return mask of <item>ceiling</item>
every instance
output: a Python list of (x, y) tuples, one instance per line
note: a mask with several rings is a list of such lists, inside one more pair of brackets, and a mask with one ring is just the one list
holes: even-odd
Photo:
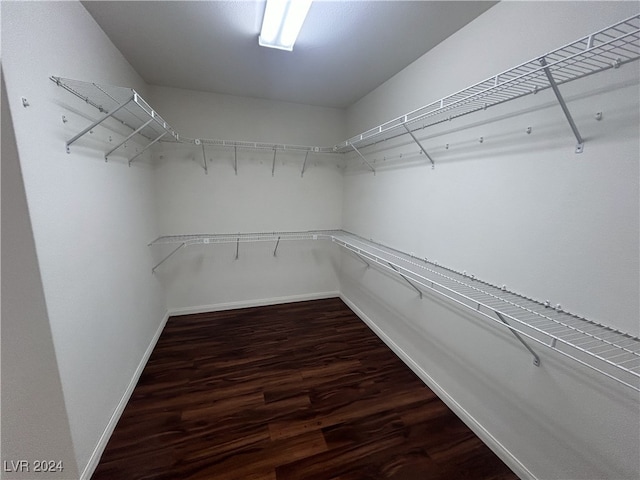
[(311, 7), (293, 51), (289, 52), (260, 47), (257, 40), (264, 10), (264, 0), (230, 1), (88, 1), (81, 2), (115, 45), (148, 84), (332, 107), (344, 108), (354, 103), (496, 3), (481, 1), (372, 1), (336, 1), (316, 0)]

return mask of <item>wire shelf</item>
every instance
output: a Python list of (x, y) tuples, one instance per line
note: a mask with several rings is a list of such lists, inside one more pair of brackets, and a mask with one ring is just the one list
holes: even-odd
[(329, 240), (356, 255), (369, 266), (374, 266), (400, 277), (419, 293), (420, 297), (427, 292), (443, 297), (483, 318), (511, 331), (534, 357), (534, 364), (540, 365), (540, 358), (524, 339), (530, 340), (535, 344), (552, 350), (568, 358), (634, 390), (640, 392), (640, 339), (636, 337), (562, 310), (559, 306), (553, 307), (547, 303), (534, 300), (465, 274), (371, 241), (342, 230), (319, 230), (321, 231), (185, 235), (159, 237), (148, 245), (175, 244), (180, 245), (154, 267), (154, 271), (182, 247), (190, 245), (253, 242), (270, 241), (275, 243), (274, 256), (280, 242), (286, 240)]
[(189, 144), (228, 147), (240, 149), (326, 154), (335, 154), (333, 147), (306, 146), (278, 143), (201, 139), (182, 137), (132, 88), (106, 85), (52, 76), (50, 80), (94, 107), (104, 114), (117, 111), (109, 115), (136, 133), (141, 135), (151, 141), (157, 139), (161, 142), (175, 142)]
[[(333, 153), (345, 153), (355, 150), (375, 173), (374, 168), (357, 149), (369, 146), (407, 134), (411, 135), (424, 153), (429, 156), (416, 137), (414, 132), (503, 103), (550, 88), (554, 90), (578, 140), (577, 154), (582, 151), (582, 140), (558, 90), (557, 86), (606, 70), (620, 66), (640, 58), (640, 15), (636, 15), (487, 79), (373, 128), (331, 147), (292, 145), (279, 143), (202, 139), (182, 137), (176, 132), (131, 88), (110, 86), (57, 77), (50, 77), (54, 82), (104, 113), (112, 112), (129, 100), (134, 100), (112, 116), (133, 130), (152, 141), (188, 143), (242, 149), (328, 154)], [(76, 140), (75, 136), (68, 144)]]
[(290, 232), (271, 232), (249, 233), (225, 234), (202, 234), (186, 235), (164, 236), (159, 237), (148, 244), (148, 246), (164, 244), (174, 244), (183, 243), (187, 246), (202, 244), (213, 244), (245, 242), (277, 241), (279, 238), (284, 241), (289, 240), (308, 240), (329, 239), (339, 231), (333, 230), (318, 230), (314, 231)]
[(52, 76), (51, 80), (55, 83), (105, 114), (112, 112), (122, 105), (127, 104), (111, 116), (133, 131), (147, 124), (137, 133), (151, 141), (163, 134), (162, 141), (178, 141), (178, 135), (168, 123), (132, 88), (99, 84)]
[(412, 125), (411, 132), (430, 127), (496, 105), (544, 90), (552, 87), (547, 71), (551, 73), (557, 86), (609, 69), (615, 68), (640, 58), (640, 15), (636, 15), (555, 50), (524, 63), (462, 90), (377, 126), (334, 146), (334, 151), (344, 153), (352, 150), (354, 146), (362, 148), (409, 133), (404, 125)]

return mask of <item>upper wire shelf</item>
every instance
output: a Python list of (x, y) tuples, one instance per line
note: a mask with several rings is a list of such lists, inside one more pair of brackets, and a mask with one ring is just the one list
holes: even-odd
[[(67, 148), (83, 135), (111, 116), (134, 132), (127, 140), (137, 133), (151, 141), (187, 143), (191, 144), (227, 147), (238, 149), (246, 149), (306, 153), (317, 153), (322, 154), (335, 153), (331, 147), (307, 146), (278, 143), (237, 141), (181, 137), (133, 88), (105, 85), (53, 76), (50, 79), (63, 88), (99, 110), (104, 116), (67, 142)], [(123, 142), (105, 156), (113, 153)]]
[(320, 230), (322, 231), (184, 235), (159, 237), (148, 245), (179, 244), (174, 250), (154, 267), (153, 271), (179, 250), (187, 245), (206, 244), (236, 243), (236, 260), (239, 255), (239, 244), (243, 242), (275, 242), (274, 257), (282, 240), (329, 240), (353, 253), (369, 267), (373, 265), (400, 277), (422, 297), (425, 291), (445, 298), (462, 307), (511, 331), (533, 357), (533, 364), (540, 365), (540, 358), (527, 340), (556, 352), (636, 391), (640, 391), (640, 339), (628, 334), (562, 310), (559, 305), (554, 307), (547, 302), (537, 301), (480, 280), (470, 275), (447, 268), (425, 259), (419, 258), (341, 230)]
[(640, 15), (636, 15), (618, 23), (496, 75), (476, 84), (372, 128), (333, 147), (335, 152), (347, 152), (353, 150), (353, 146), (362, 148), (409, 133), (406, 126), (411, 125), (409, 131), (413, 132), (512, 100), (550, 88), (575, 80), (612, 68), (617, 68), (622, 65), (640, 58)]
[(237, 170), (237, 149), (273, 151), (274, 155), (272, 174), (275, 167), (275, 154), (279, 151), (305, 153), (305, 165), (309, 153), (327, 154), (332, 153), (344, 153), (354, 150), (375, 174), (375, 168), (358, 149), (373, 145), (408, 133), (434, 166), (433, 160), (413, 132), (531, 94), (551, 88), (558, 100), (577, 140), (576, 153), (582, 153), (583, 140), (559, 91), (558, 86), (608, 69), (615, 68), (640, 58), (640, 15), (636, 15), (564, 46), (491, 77), (483, 81), (391, 120), (331, 147), (292, 145), (278, 143), (201, 139), (182, 137), (163, 120), (136, 91), (130, 88), (110, 86), (57, 77), (51, 77), (57, 84), (102, 111), (106, 115), (67, 142), (67, 148), (80, 137), (111, 115), (134, 131), (128, 138), (105, 155), (105, 159), (135, 134), (140, 134), (150, 140), (144, 151), (157, 141), (168, 141), (194, 144), (203, 147), (203, 167), (208, 172), (204, 145), (233, 148), (236, 153), (236, 174)]
[[(164, 141), (178, 141), (178, 135), (175, 131), (133, 88), (105, 85), (52, 76), (51, 80), (61, 87), (83, 100), (97, 109), (103, 114), (101, 118), (67, 142), (67, 148), (79, 138), (98, 125), (111, 117), (125, 125), (135, 133), (126, 138), (128, 139), (137, 134), (154, 143), (160, 139)], [(112, 153), (115, 149), (106, 155)]]

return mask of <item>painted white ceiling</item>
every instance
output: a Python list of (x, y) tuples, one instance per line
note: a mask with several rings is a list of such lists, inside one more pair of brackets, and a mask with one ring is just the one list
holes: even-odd
[(316, 0), (312, 5), (293, 52), (282, 51), (260, 47), (257, 41), (264, 10), (264, 0), (246, 1), (83, 1), (85, 7), (117, 47), (148, 84), (333, 107), (348, 107), (496, 3), (481, 1), (328, 1)]

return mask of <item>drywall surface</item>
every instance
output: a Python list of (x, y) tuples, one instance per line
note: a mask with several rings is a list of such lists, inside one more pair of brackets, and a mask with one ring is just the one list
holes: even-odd
[[(637, 336), (639, 332), (639, 122), (639, 66), (637, 62), (560, 87), (585, 141), (584, 154), (574, 154), (574, 137), (551, 91), (546, 91), (417, 133), (436, 164), (433, 170), (410, 139), (403, 139), (385, 151), (381, 145), (363, 151), (378, 168), (375, 176), (354, 162), (345, 174), (344, 229), (519, 292)], [(540, 369), (532, 365), (530, 356), (509, 334), (500, 335), (457, 310), (428, 296), (421, 302), (410, 288), (344, 257), (340, 291), (403, 350), (405, 354), (485, 429), (484, 437), (504, 446), (508, 460), (521, 475), (547, 479), (639, 478), (640, 412), (637, 393), (559, 359), (542, 348)], [(639, 12), (636, 2), (501, 2), (349, 109), (348, 131), (355, 134)], [(401, 162), (392, 157), (403, 152)]]
[[(423, 158), (419, 166), (402, 163), (392, 170), (373, 176), (358, 172), (345, 177), (344, 228), (430, 259), (535, 298), (562, 305), (566, 310), (635, 335), (639, 335), (639, 250), (638, 127), (639, 107), (638, 82), (640, 61), (560, 87), (585, 141), (584, 154), (574, 154), (575, 139), (550, 89), (434, 128), (418, 135), (437, 165), (433, 171)], [(638, 12), (637, 2), (501, 2), (348, 110), (349, 130), (353, 133), (451, 93)], [(366, 152), (380, 166), (395, 151), (375, 151), (376, 146)], [(417, 145), (408, 143), (401, 150), (419, 160)], [(595, 120), (596, 112), (602, 112), (602, 121)], [(544, 23), (544, 36), (537, 30)]]
[[(25, 478), (23, 459), (33, 469), (37, 460), (56, 459), (53, 469), (45, 474), (47, 478), (73, 478), (78, 476), (74, 452), (42, 287), (12, 124), (4, 84), (2, 80), (2, 168), (1, 172), (2, 184), (2, 307), (1, 311), (2, 345), (2, 452), (3, 478)], [(30, 478), (42, 477), (43, 473), (33, 472)]]
[[(13, 116), (18, 152), (57, 365), (79, 472), (88, 476), (87, 464), (98, 459), (92, 456), (115, 410), (130, 382), (165, 313), (161, 287), (150, 274), (152, 259), (145, 244), (156, 234), (152, 192), (152, 170), (143, 162), (129, 168), (121, 156), (106, 164), (103, 157), (111, 138), (115, 143), (126, 132), (113, 123), (108, 128), (99, 127), (72, 146), (70, 155), (65, 152), (65, 141), (101, 116), (97, 110), (57, 86), (48, 79), (52, 75), (145, 89), (142, 81), (78, 2), (2, 2), (2, 52), (9, 106)], [(65, 442), (65, 431), (58, 418), (48, 418), (49, 412), (32, 412), (43, 419), (43, 428), (60, 429), (60, 441)], [(38, 345), (24, 338), (20, 346), (26, 355), (41, 356)], [(31, 431), (25, 428), (15, 442), (29, 442)], [(22, 295), (37, 298), (38, 290), (31, 284)], [(47, 395), (36, 388), (32, 395)], [(27, 100), (29, 106), (23, 107), (21, 96)], [(12, 412), (20, 418), (25, 412)]]
[[(343, 180), (340, 158), (311, 152), (305, 161), (305, 154), (278, 151), (274, 159), (274, 152), (208, 146), (200, 146), (185, 144), (163, 144), (157, 151), (154, 159), (156, 204), (159, 217), (159, 229), (163, 235), (179, 235), (199, 233), (235, 233), (297, 231), (341, 228)], [(275, 244), (240, 244), (237, 260), (235, 244), (185, 247), (156, 270), (156, 277), (164, 284), (169, 311), (204, 310), (223, 305), (239, 305), (278, 300), (309, 298), (339, 290), (335, 265), (338, 261), (334, 247), (328, 242), (281, 242), (274, 257)], [(161, 115), (180, 133), (197, 138), (276, 142), (320, 146), (335, 143), (344, 128), (344, 114), (341, 110), (151, 86), (151, 102)], [(149, 248), (158, 262), (176, 246)], [(204, 168), (205, 155), (208, 172)]]

